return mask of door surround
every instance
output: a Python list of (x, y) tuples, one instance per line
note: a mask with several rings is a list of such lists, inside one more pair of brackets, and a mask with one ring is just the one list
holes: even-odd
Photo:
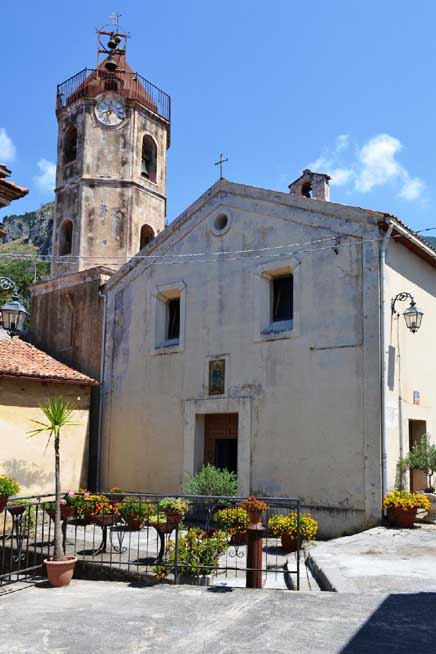
[[(251, 442), (252, 424), (251, 397), (242, 397), (238, 398), (215, 398), (196, 400), (184, 400), (184, 473), (193, 475), (196, 471), (196, 461), (198, 461), (198, 449), (204, 444), (204, 435), (199, 434), (198, 421), (197, 416), (216, 413), (235, 413), (239, 414), (238, 431), (238, 493), (242, 496), (250, 495), (251, 485)], [(198, 442), (203, 435), (203, 443)]]

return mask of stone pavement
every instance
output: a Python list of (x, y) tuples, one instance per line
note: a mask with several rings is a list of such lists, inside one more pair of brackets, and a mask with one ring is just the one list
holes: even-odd
[(211, 589), (182, 586), (143, 587), (122, 582), (73, 581), (69, 588), (51, 589), (44, 585), (9, 593), (0, 597), (0, 654), (98, 654), (163, 653), (216, 654), (273, 653), (374, 654), (435, 652), (436, 594), (426, 593), (385, 595), (373, 593), (356, 595), (317, 592), (307, 593), (273, 590)]
[[(309, 551), (309, 565), (318, 578), (322, 578), (324, 589), (347, 593), (376, 592), (436, 592), (436, 525), (416, 524), (413, 529), (398, 529), (383, 527), (377, 527), (358, 534), (315, 544)], [(432, 651), (436, 651), (436, 634), (435, 643)]]

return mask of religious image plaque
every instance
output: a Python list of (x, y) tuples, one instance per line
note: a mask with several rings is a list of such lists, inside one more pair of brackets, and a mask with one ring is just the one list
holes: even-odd
[(225, 359), (218, 359), (209, 361), (209, 395), (221, 395), (225, 393)]

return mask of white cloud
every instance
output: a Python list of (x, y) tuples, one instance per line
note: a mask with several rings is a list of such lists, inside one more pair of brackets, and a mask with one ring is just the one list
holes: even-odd
[(406, 200), (415, 200), (422, 197), (426, 187), (425, 183), (418, 177), (412, 177), (407, 170), (398, 160), (398, 156), (403, 146), (398, 139), (386, 133), (381, 133), (368, 140), (362, 147), (355, 147), (351, 150), (352, 141), (349, 134), (338, 134), (333, 148), (325, 152), (315, 161), (308, 165), (310, 169), (328, 173), (331, 177), (331, 185), (341, 186), (347, 184), (352, 184), (354, 189), (362, 193), (367, 193), (378, 187), (382, 187), (388, 184), (397, 185), (397, 196)]
[(12, 140), (7, 133), (5, 128), (0, 128), (0, 162), (9, 162), (13, 161), (15, 157), (16, 149), (14, 144)]
[(56, 168), (56, 164), (43, 158), (38, 161), (37, 165), (40, 171), (40, 174), (33, 177), (33, 179), (42, 191), (47, 192), (52, 192), (55, 186)]
[(425, 183), (421, 179), (416, 177), (417, 178), (408, 178), (404, 184), (402, 189), (398, 195), (403, 198), (408, 200), (412, 200), (416, 199), (421, 196), (425, 188)]

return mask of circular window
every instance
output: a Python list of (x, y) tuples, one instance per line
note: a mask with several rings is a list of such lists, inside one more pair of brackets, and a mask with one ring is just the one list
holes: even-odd
[(214, 218), (213, 223), (213, 231), (215, 235), (222, 235), (229, 229), (231, 220), (229, 215), (225, 213), (220, 213)]

